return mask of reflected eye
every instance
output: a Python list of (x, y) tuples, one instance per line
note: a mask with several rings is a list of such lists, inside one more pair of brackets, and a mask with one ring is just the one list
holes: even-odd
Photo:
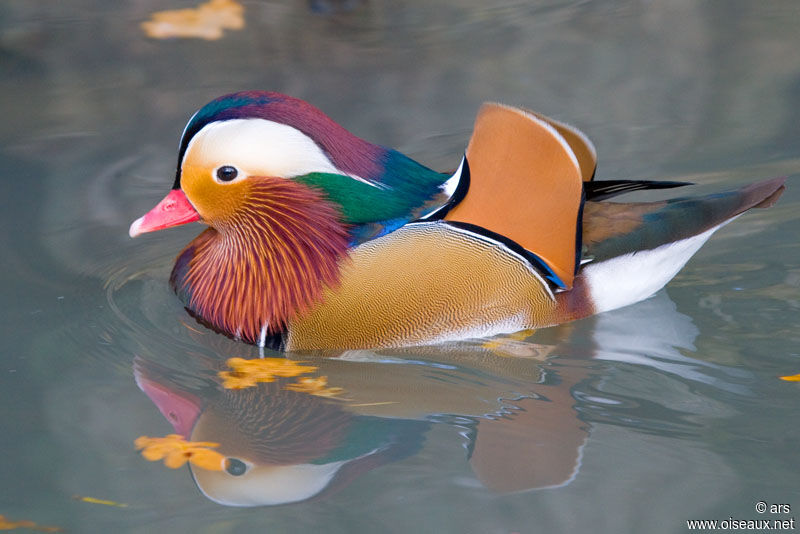
[(227, 458), (225, 462), (225, 471), (233, 476), (240, 476), (244, 474), (247, 470), (247, 465), (243, 462), (235, 458)]
[(220, 181), (224, 182), (228, 182), (234, 180), (238, 175), (238, 170), (234, 167), (229, 165), (225, 165), (218, 168), (216, 172), (217, 177)]

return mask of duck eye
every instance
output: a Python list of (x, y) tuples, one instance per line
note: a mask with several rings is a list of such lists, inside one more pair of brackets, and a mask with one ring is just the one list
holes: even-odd
[(227, 458), (225, 462), (225, 471), (233, 476), (240, 476), (244, 474), (247, 470), (247, 465), (239, 459), (233, 458)]
[(231, 181), (238, 176), (238, 170), (234, 167), (229, 165), (225, 165), (218, 168), (216, 172), (217, 177), (220, 181), (227, 182)]

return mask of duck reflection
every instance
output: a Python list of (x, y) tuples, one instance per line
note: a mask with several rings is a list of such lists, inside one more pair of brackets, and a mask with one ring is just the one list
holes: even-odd
[(282, 383), (270, 383), (243, 390), (228, 391), (206, 406), (198, 418), (191, 434), (192, 440), (220, 442), (220, 451), (227, 457), (223, 471), (211, 471), (192, 467), (195, 481), (206, 496), (221, 504), (240, 506), (272, 505), (304, 500), (341, 486), (361, 473), (385, 463), (416, 453), (430, 424), (420, 421), (360, 416), (338, 403), (308, 394), (285, 390)]
[(575, 412), (569, 386), (587, 376), (583, 366), (544, 371), (541, 365), (547, 350), (528, 343), (528, 358), (519, 356), (526, 344), (511, 339), (508, 348), (518, 356), (502, 356), (502, 341), (459, 349), (427, 350), (422, 360), (419, 353), (353, 351), (330, 357), (307, 358), (298, 364), (309, 363), (318, 382), (321, 377), (340, 394), (332, 397), (315, 394), (323, 390), (293, 391), (298, 379), (284, 377), (240, 389), (226, 389), (215, 375), (226, 366), (200, 357), (206, 370), (191, 378), (148, 359), (137, 358), (134, 366), (137, 383), (181, 436), (194, 442), (215, 442), (225, 459), (222, 470), (206, 470), (190, 464), (197, 487), (212, 501), (231, 506), (275, 505), (325, 497), (367, 471), (418, 453), (432, 424), (453, 425), (464, 435), (468, 460), (477, 478), (488, 488), (502, 493), (565, 484), (575, 474), (587, 430)]
[[(539, 332), (531, 338), (522, 335), (445, 347), (423, 347), (378, 351), (349, 351), (337, 354), (273, 354), (277, 358), (250, 359), (271, 382), (258, 382), (229, 367), (228, 360), (196, 355), (171, 366), (141, 357), (134, 359), (137, 385), (153, 401), (178, 434), (194, 442), (214, 442), (225, 459), (221, 470), (206, 470), (190, 464), (195, 483), (205, 496), (220, 504), (235, 506), (275, 505), (328, 497), (370, 470), (416, 455), (434, 425), (447, 425), (464, 437), (465, 458), (479, 483), (497, 494), (567, 485), (577, 475), (592, 416), (591, 406), (581, 406), (603, 392), (590, 371), (598, 360), (650, 366), (694, 382), (714, 383), (728, 368), (682, 355), (693, 350), (697, 329), (686, 315), (680, 314), (665, 292), (639, 305), (585, 321)], [(605, 412), (613, 409), (603, 402)], [(601, 419), (608, 422), (613, 412)]]

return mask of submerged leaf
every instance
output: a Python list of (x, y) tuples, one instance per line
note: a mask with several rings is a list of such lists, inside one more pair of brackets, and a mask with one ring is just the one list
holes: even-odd
[(224, 29), (238, 30), (244, 27), (244, 7), (238, 2), (234, 0), (211, 0), (194, 8), (161, 11), (153, 13), (150, 20), (142, 23), (141, 27), (148, 37), (159, 39), (172, 38), (199, 38), (209, 40), (215, 40), (222, 37)]
[(19, 528), (24, 528), (44, 532), (60, 532), (63, 530), (59, 527), (51, 526), (41, 526), (32, 521), (27, 520), (13, 521), (0, 514), (0, 530), (11, 530)]
[(223, 469), (224, 456), (218, 452), (210, 449), (220, 446), (216, 442), (193, 442), (187, 441), (181, 436), (177, 434), (171, 434), (165, 437), (157, 438), (142, 436), (136, 439), (134, 443), (137, 450), (141, 450), (142, 457), (150, 461), (157, 461), (163, 459), (166, 466), (173, 469), (183, 466), (187, 461), (203, 469), (219, 471)]
[(190, 454), (188, 451), (177, 450), (172, 450), (165, 455), (164, 462), (165, 466), (172, 469), (176, 469), (181, 467), (189, 460), (191, 452)]
[(316, 378), (306, 377), (299, 378), (295, 383), (289, 384), (283, 389), (291, 391), (300, 392), (322, 397), (334, 397), (340, 395), (344, 390), (340, 387), (327, 387), (327, 376), (321, 376)]
[(200, 468), (214, 471), (221, 470), (224, 465), (225, 459), (219, 452), (208, 449), (198, 448), (193, 451), (190, 461), (194, 465)]
[(73, 495), (73, 499), (88, 503), (95, 504), (100, 504), (108, 506), (124, 508), (130, 506), (125, 503), (119, 503), (115, 501), (100, 499), (88, 496)]
[(223, 387), (227, 389), (241, 389), (254, 386), (259, 382), (273, 382), (278, 377), (295, 377), (313, 372), (317, 370), (316, 366), (302, 365), (308, 362), (290, 360), (283, 358), (263, 358), (251, 360), (240, 358), (231, 358), (226, 362), (232, 370), (219, 372), (218, 376), (223, 379)]

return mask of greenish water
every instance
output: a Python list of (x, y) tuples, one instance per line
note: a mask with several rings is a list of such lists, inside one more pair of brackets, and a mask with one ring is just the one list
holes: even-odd
[[(688, 519), (791, 519), (800, 513), (800, 476), (798, 472), (800, 385), (777, 378), (800, 373), (800, 111), (800, 6), (795, 1), (507, 2), (245, 2), (245, 28), (216, 41), (147, 39), (138, 25), (154, 11), (191, 3), (10, 0), (0, 5), (0, 145), (2, 214), (0, 288), (2, 307), (0, 515), (77, 532), (372, 532), (684, 532)], [(264, 386), (251, 399), (220, 391), (213, 378), (230, 356), (254, 357), (258, 351), (205, 331), (188, 317), (166, 284), (175, 253), (200, 230), (196, 225), (129, 240), (127, 226), (162, 197), (172, 184), (178, 139), (188, 116), (214, 96), (240, 89), (271, 89), (309, 100), (359, 136), (396, 148), (442, 171), (457, 166), (481, 101), (496, 100), (529, 107), (578, 126), (594, 140), (599, 152), (598, 178), (676, 179), (697, 182), (696, 193), (733, 188), (757, 179), (788, 174), (788, 189), (774, 209), (751, 212), (719, 231), (664, 291), (638, 305), (546, 331), (523, 341), (307, 357), (347, 398), (337, 404)], [(268, 422), (274, 433), (266, 452), (325, 469), (329, 482), (310, 500), (290, 505), (247, 508), (223, 506), (201, 494), (188, 467), (173, 471), (136, 453), (134, 439), (175, 432), (158, 407), (181, 407), (176, 416), (192, 422), (232, 412)], [(297, 499), (312, 494), (314, 484), (282, 483)], [(758, 513), (758, 502), (791, 505), (789, 513)], [(217, 442), (242, 441), (235, 428), (217, 428)], [(276, 491), (261, 484), (243, 493), (262, 497)], [(86, 502), (79, 496), (115, 501), (125, 507)], [(305, 426), (298, 413), (328, 422)]]

